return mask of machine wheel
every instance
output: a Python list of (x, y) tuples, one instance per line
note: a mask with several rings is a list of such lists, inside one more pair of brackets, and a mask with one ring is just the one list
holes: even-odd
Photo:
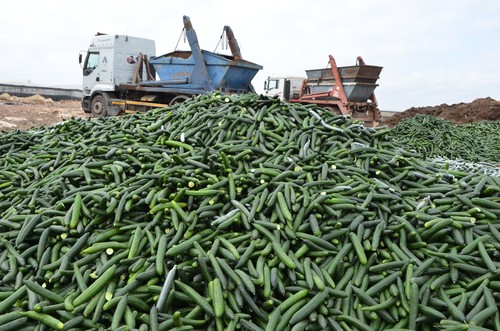
[(185, 95), (178, 95), (171, 100), (169, 104), (171, 106), (176, 104), (181, 103), (187, 100), (189, 97)]
[(92, 99), (91, 108), (91, 113), (93, 117), (103, 117), (107, 116), (107, 106), (108, 104), (106, 99), (105, 96), (101, 95), (97, 95)]

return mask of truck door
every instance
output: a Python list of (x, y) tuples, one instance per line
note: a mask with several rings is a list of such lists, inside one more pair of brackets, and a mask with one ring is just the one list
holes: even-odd
[(284, 100), (288, 101), (290, 100), (291, 84), (290, 79), (289, 81), (288, 79), (284, 81), (284, 87), (283, 96)]
[(83, 94), (88, 96), (95, 85), (99, 83), (100, 79), (100, 70), (99, 66), (100, 60), (100, 52), (88, 52), (84, 63), (83, 70)]
[(265, 92), (267, 96), (272, 97), (278, 96), (281, 100), (284, 100), (283, 89), (283, 79), (277, 78), (268, 78), (266, 81), (265, 88)]

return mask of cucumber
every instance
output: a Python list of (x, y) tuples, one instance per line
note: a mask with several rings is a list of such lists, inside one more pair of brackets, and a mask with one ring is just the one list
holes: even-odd
[[(86, 121), (71, 119), (49, 128), (0, 134), (0, 322), (20, 330), (44, 324), (19, 312), (32, 311), (57, 318), (66, 328), (105, 329), (174, 330), (305, 329), (362, 330), (457, 328), (497, 329), (500, 322), (492, 307), (498, 307), (498, 296), (491, 294), (499, 290), (497, 252), (500, 248), (499, 204), (500, 180), (482, 170), (459, 171), (425, 159), (418, 150), (408, 151), (390, 139), (392, 128), (369, 128), (312, 104), (289, 103), (259, 95), (226, 95), (216, 92), (194, 97), (182, 103), (144, 113)], [(41, 315), (58, 329), (60, 324)], [(426, 156), (433, 152), (427, 145)]]
[(105, 286), (107, 286), (111, 279), (115, 276), (115, 272), (117, 268), (117, 265), (113, 265), (108, 269), (93, 283), (84, 291), (73, 300), (73, 306), (77, 307), (86, 302), (91, 298), (101, 291)]

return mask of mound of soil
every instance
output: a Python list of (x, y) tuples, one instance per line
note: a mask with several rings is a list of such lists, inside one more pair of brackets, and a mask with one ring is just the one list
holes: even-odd
[(37, 95), (33, 95), (28, 97), (24, 97), (12, 96), (7, 93), (4, 93), (0, 95), (0, 102), (8, 103), (12, 104), (13, 103), (17, 103), (17, 104), (21, 103), (26, 104), (47, 104), (55, 102), (50, 98), (44, 98), (43, 96)]
[(419, 107), (413, 107), (408, 109), (401, 113), (396, 114), (383, 122), (384, 125), (393, 126), (405, 119), (420, 114), (424, 114), (442, 118), (457, 124), (462, 124), (474, 122), (478, 122), (488, 120), (496, 121), (500, 120), (500, 102), (488, 97), (486, 98), (479, 98), (469, 103), (461, 103), (449, 105), (447, 104), (443, 104), (435, 106)]
[(0, 132), (5, 131), (10, 131), (18, 129), (25, 130), (46, 125), (51, 125), (72, 117), (77, 118), (89, 118), (89, 115), (83, 112), (80, 101), (76, 100), (67, 100), (55, 101), (49, 98), (45, 98), (39, 95), (35, 95), (27, 97), (22, 97), (12, 96), (6, 93), (0, 94)]

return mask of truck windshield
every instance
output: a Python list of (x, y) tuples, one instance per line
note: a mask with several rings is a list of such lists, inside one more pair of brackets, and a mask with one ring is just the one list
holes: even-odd
[(84, 75), (88, 75), (90, 73), (98, 66), (99, 62), (99, 53), (97, 52), (88, 52), (87, 55), (84, 66), (83, 71), (84, 71)]
[(279, 87), (279, 80), (275, 79), (277, 80), (269, 79), (268, 82), (267, 90), (278, 89)]

